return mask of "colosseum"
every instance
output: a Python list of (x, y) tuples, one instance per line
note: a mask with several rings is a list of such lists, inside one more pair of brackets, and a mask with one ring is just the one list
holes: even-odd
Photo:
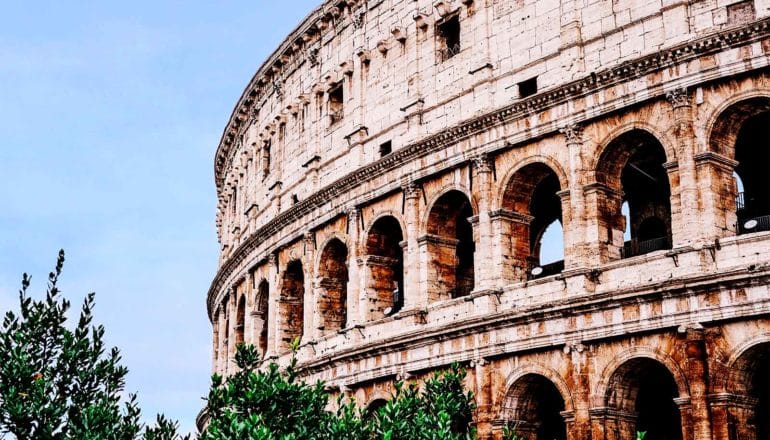
[(468, 368), (467, 384), (476, 397), (475, 423), (481, 439), (499, 439), (504, 425), (514, 426), (526, 440), (627, 440), (646, 430), (648, 439), (714, 440), (770, 439), (770, 0), (328, 0), (308, 15), (260, 67), (237, 102), (216, 151), (217, 227), (221, 250), (219, 268), (206, 297), (213, 330), (213, 371), (231, 373), (236, 343), (254, 343), (268, 362), (286, 363), (292, 341), (299, 338), (298, 360), (306, 378), (324, 380), (332, 393), (354, 397), (361, 406), (375, 408), (388, 398), (394, 380), (416, 380), (456, 362)]

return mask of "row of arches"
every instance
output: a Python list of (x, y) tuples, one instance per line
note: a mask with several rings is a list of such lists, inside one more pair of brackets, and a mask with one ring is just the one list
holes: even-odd
[[(624, 361), (612, 371), (600, 388), (599, 400), (591, 411), (593, 429), (600, 429), (605, 437), (620, 440), (634, 440), (637, 432), (646, 432), (646, 438), (669, 440), (679, 440), (692, 438), (685, 432), (692, 428), (689, 418), (690, 392), (684, 373), (652, 356), (636, 356)], [(755, 344), (743, 353), (729, 369), (727, 377), (711, 377), (712, 387), (723, 387), (719, 393), (712, 394), (710, 423), (714, 438), (764, 440), (770, 439), (770, 342)], [(530, 371), (517, 375), (509, 385), (499, 412), (499, 419), (517, 432), (525, 440), (564, 440), (575, 437), (573, 396), (565, 381), (555, 373), (544, 369), (541, 373)]]
[[(290, 261), (274, 282), (278, 284), (278, 319), (274, 320), (279, 347), (286, 349), (292, 340), (303, 336), (306, 307), (312, 307), (315, 326), (321, 335), (332, 333), (349, 325), (349, 282), (356, 282), (366, 301), (356, 306), (357, 319), (363, 322), (378, 320), (399, 311), (419, 287), (405, 283), (406, 235), (419, 232), (404, 230), (402, 221), (392, 214), (375, 218), (360, 243), (359, 257), (367, 267), (365, 280), (350, 280), (350, 245), (339, 238), (330, 239), (321, 249), (315, 274), (299, 260)], [(595, 199), (597, 218), (587, 220), (597, 223), (595, 240), (604, 240), (614, 258), (625, 258), (672, 247), (672, 187), (679, 183), (670, 178), (670, 153), (649, 130), (634, 128), (616, 137), (604, 147), (594, 166), (595, 185), (603, 194)], [(500, 264), (506, 281), (518, 281), (556, 274), (565, 268), (564, 244), (569, 233), (564, 224), (576, 208), (565, 203), (568, 186), (567, 176), (555, 163), (535, 158), (506, 178), (493, 220), (496, 226), (492, 245), (500, 248)], [(738, 233), (770, 229), (770, 153), (769, 142), (770, 99), (751, 98), (729, 107), (715, 123), (711, 150), (734, 162), (729, 174), (729, 184), (712, 178), (712, 183), (721, 198), (719, 209), (732, 210), (739, 223)], [(463, 188), (451, 188), (432, 199), (420, 228), (419, 251), (424, 253), (424, 287), (429, 302), (466, 296), (477, 288), (479, 268), (477, 257), (478, 234), (474, 220), (479, 215), (477, 202)], [(269, 283), (263, 279), (258, 290), (260, 308), (257, 314), (262, 321), (260, 343), (267, 351)], [(235, 341), (243, 341), (245, 306), (238, 303)], [(305, 304), (305, 290), (310, 286), (317, 291), (314, 304)]]

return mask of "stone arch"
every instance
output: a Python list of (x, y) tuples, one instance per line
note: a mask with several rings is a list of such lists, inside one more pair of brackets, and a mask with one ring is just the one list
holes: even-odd
[(338, 238), (334, 237), (328, 240), (321, 249), (317, 271), (318, 281), (318, 292), (316, 309), (319, 320), (318, 327), (322, 334), (327, 334), (345, 328), (347, 321), (347, 294), (348, 272), (347, 262), (348, 258), (348, 247)]
[(366, 299), (365, 310), (366, 320), (377, 320), (396, 312), (403, 306), (405, 290), (404, 279), (404, 252), (402, 244), (404, 239), (404, 230), (401, 223), (397, 217), (390, 215), (380, 215), (372, 223), (364, 238), (363, 248), (365, 255), (363, 259), (365, 266), (365, 293)]
[(518, 435), (527, 440), (565, 440), (567, 436), (567, 428), (563, 415), (572, 409), (572, 400), (566, 387), (559, 377), (555, 382), (539, 372), (545, 371), (548, 375), (548, 369), (532, 368), (529, 372), (517, 371), (515, 379), (510, 382), (501, 407), (500, 418), (504, 423), (515, 428)]
[[(594, 171), (598, 189), (601, 194), (598, 201), (599, 209), (598, 221), (602, 229), (606, 229), (609, 259), (626, 258), (664, 249), (670, 249), (672, 245), (672, 218), (671, 201), (672, 187), (666, 166), (671, 153), (653, 132), (635, 127), (631, 129), (623, 131), (613, 138), (603, 147)], [(658, 217), (665, 225), (665, 235), (646, 240), (640, 240), (639, 231), (641, 221), (651, 216)], [(624, 202), (629, 205), (629, 215), (627, 219), (620, 208)], [(627, 226), (630, 230), (631, 239), (627, 241), (623, 237)]]
[(434, 193), (428, 200), (426, 204), (427, 208), (425, 212), (422, 216), (420, 231), (424, 234), (429, 233), (429, 229), (430, 215), (437, 202), (448, 193), (455, 191), (462, 193), (469, 201), (474, 216), (478, 211), (478, 205), (469, 188), (464, 185), (458, 184), (450, 184), (444, 186)]
[(268, 346), (269, 316), (270, 316), (269, 305), (269, 282), (263, 277), (257, 286), (256, 293), (255, 304), (257, 319), (256, 328), (257, 332), (257, 345), (263, 358), (267, 356)]
[(278, 343), (280, 351), (284, 351), (289, 350), (293, 341), (298, 338), (302, 339), (304, 328), (304, 285), (305, 275), (301, 260), (296, 259), (289, 262), (282, 274), (279, 302), (279, 337)]
[(621, 365), (630, 360), (637, 358), (648, 358), (658, 362), (671, 372), (674, 378), (679, 394), (681, 398), (689, 397), (689, 386), (684, 373), (674, 359), (662, 352), (653, 348), (639, 346), (624, 351), (612, 357), (602, 370), (593, 395), (594, 404), (597, 406), (602, 406), (604, 398), (608, 391), (610, 377)]
[[(724, 392), (716, 395), (721, 397), (721, 405), (714, 410), (718, 419), (725, 420), (727, 433), (730, 440), (736, 438), (753, 440), (770, 438), (770, 335), (762, 334), (745, 342), (734, 350), (727, 362), (727, 373), (723, 379), (724, 387)], [(718, 413), (724, 410), (724, 414)]]
[(683, 439), (682, 418), (679, 408), (679, 403), (689, 403), (689, 388), (680, 369), (670, 358), (652, 350), (631, 350), (617, 357), (605, 369), (601, 378), (598, 391), (595, 397), (599, 402), (598, 406), (605, 429), (617, 432), (619, 440), (632, 440), (636, 438), (636, 432), (647, 432), (651, 438), (661, 438), (679, 440)]
[(593, 181), (601, 182), (595, 172), (601, 167), (603, 157), (607, 150), (618, 138), (631, 132), (638, 131), (645, 132), (655, 139), (661, 146), (665, 153), (666, 162), (671, 163), (676, 162), (678, 157), (674, 146), (676, 141), (656, 127), (643, 121), (638, 120), (619, 125), (613, 129), (607, 134), (597, 143), (597, 147), (586, 164), (588, 170), (593, 171)]
[(514, 280), (552, 275), (560, 272), (564, 269), (563, 246), (561, 250), (562, 258), (551, 264), (543, 265), (540, 256), (541, 240), (546, 229), (556, 222), (562, 225), (563, 219), (560, 192), (565, 189), (566, 178), (546, 163), (538, 160), (528, 160), (514, 168), (513, 173), (508, 176), (499, 202), (501, 209), (494, 219), (497, 224), (495, 229), (500, 231), (504, 245), (502, 258), (510, 267)]
[(367, 418), (375, 417), (376, 413), (387, 404), (389, 399), (384, 397), (377, 397), (370, 400), (365, 406), (364, 417)]
[[(503, 402), (510, 389), (514, 386), (514, 384), (522, 378), (528, 375), (538, 375), (543, 377), (550, 381), (558, 390), (564, 399), (565, 403), (565, 411), (574, 411), (574, 402), (570, 388), (565, 380), (560, 373), (552, 368), (539, 364), (528, 364), (517, 368), (508, 374), (505, 381), (506, 385), (498, 394), (497, 402)], [(498, 414), (498, 418), (502, 418), (502, 413), (503, 407)]]
[(475, 286), (474, 265), (475, 243), (471, 219), (475, 212), (471, 199), (466, 193), (456, 189), (451, 189), (444, 192), (433, 201), (428, 212), (426, 227), (426, 235), (421, 239), (428, 257), (428, 301), (435, 301), (469, 295)]
[(505, 195), (509, 188), (512, 179), (524, 168), (531, 164), (540, 163), (551, 169), (557, 177), (559, 182), (559, 186), (563, 189), (569, 188), (569, 178), (562, 165), (556, 159), (540, 154), (525, 157), (514, 164), (499, 181), (501, 184), (497, 190), (496, 198), (494, 202), (497, 209), (503, 209)]
[(244, 343), (245, 332), (246, 310), (246, 295), (239, 295), (237, 301), (236, 313), (235, 332), (235, 342), (236, 346)]
[(407, 240), (408, 232), (404, 218), (403, 220), (403, 215), (399, 212), (391, 210), (383, 210), (377, 212), (371, 219), (368, 224), (364, 229), (364, 237), (368, 236), (375, 224), (381, 219), (386, 217), (390, 217), (397, 222), (402, 232), (403, 240)]
[[(724, 102), (714, 113), (708, 127), (708, 149), (724, 162), (721, 166), (711, 166), (707, 168), (710, 180), (714, 181), (719, 203), (718, 209), (723, 209), (728, 227), (742, 233), (770, 230), (770, 176), (766, 171), (770, 164), (770, 135), (767, 130), (770, 119), (770, 96), (765, 92), (752, 92), (738, 95)], [(741, 181), (743, 185), (742, 192), (738, 189), (737, 180)]]
[[(317, 249), (324, 250), (328, 246), (330, 242), (337, 241), (341, 242), (346, 248), (350, 249), (350, 244), (347, 236), (344, 235), (335, 231), (327, 235), (323, 240), (317, 247)], [(321, 269), (322, 257), (322, 252), (317, 252), (313, 264), (313, 271), (318, 277)]]
[(712, 110), (705, 124), (707, 140), (707, 150), (730, 159), (735, 159), (734, 148), (738, 135), (735, 127), (740, 126), (749, 118), (763, 112), (770, 111), (770, 90), (754, 90), (736, 94), (725, 100)]

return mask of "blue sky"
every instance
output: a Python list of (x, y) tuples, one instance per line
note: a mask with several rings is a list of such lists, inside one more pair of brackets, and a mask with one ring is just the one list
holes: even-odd
[(214, 227), (215, 193), (213, 181), (213, 156), (220, 135), (235, 102), (258, 66), (294, 26), (317, 5), (318, 0), (265, 1), (153, 1), (120, 2), (74, 1), (4, 2), (0, 23), (0, 287), (0, 310), (14, 306), (22, 272), (33, 276), (33, 292), (40, 293), (60, 247), (68, 254), (61, 288), (75, 304), (89, 291), (97, 292), (96, 320), (106, 326), (108, 342), (119, 347), (130, 371), (127, 389), (137, 392), (147, 418), (159, 411), (179, 420), (185, 430), (191, 430), (209, 383), (211, 330), (205, 312), (205, 294), (216, 269), (218, 247)]

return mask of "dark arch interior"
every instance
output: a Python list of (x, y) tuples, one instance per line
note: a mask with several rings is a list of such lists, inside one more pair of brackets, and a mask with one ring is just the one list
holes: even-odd
[(364, 413), (365, 418), (370, 418), (376, 416), (379, 410), (387, 405), (387, 400), (383, 399), (376, 399), (369, 403), (369, 404), (366, 408), (365, 415)]
[[(625, 242), (621, 252), (622, 258), (645, 254), (653, 251), (671, 248), (671, 210), (670, 199), (671, 195), (668, 174), (663, 165), (666, 161), (665, 149), (648, 131), (634, 130), (620, 136), (610, 144), (601, 159), (597, 174), (599, 181), (622, 194), (622, 200), (609, 204), (606, 222), (617, 237), (622, 237), (628, 223), (631, 239)], [(629, 213), (627, 219), (621, 212), (622, 201), (628, 203)]]
[(374, 292), (370, 299), (369, 318), (378, 320), (386, 315), (386, 309), (391, 315), (402, 308), (404, 300), (404, 267), (403, 250), (401, 246), (403, 235), (399, 222), (393, 216), (387, 216), (379, 219), (372, 225), (366, 240), (366, 249), (367, 255), (374, 258), (369, 258), (369, 273), (368, 288)]
[[(556, 274), (564, 269), (564, 258), (563, 237), (546, 236), (545, 231), (557, 222), (561, 225), (562, 217), (561, 200), (558, 194), (561, 189), (558, 177), (554, 171), (543, 163), (534, 163), (524, 167), (516, 173), (507, 186), (503, 202), (504, 209), (533, 218), (529, 224), (514, 222), (511, 227), (513, 262), (514, 266), (525, 268), (529, 278), (537, 278)], [(559, 255), (552, 261), (543, 261), (544, 250), (553, 255)]]
[[(737, 199), (738, 228), (739, 232), (755, 232), (763, 230), (770, 230), (770, 171), (770, 117), (770, 112), (764, 112), (750, 118), (742, 125), (738, 134), (735, 146), (735, 159), (738, 163), (734, 172), (739, 176), (743, 184), (743, 193), (739, 193)], [(747, 222), (754, 219), (758, 225), (746, 228)]]
[(428, 232), (442, 238), (456, 242), (453, 250), (446, 249), (439, 251), (438, 247), (446, 244), (436, 246), (433, 258), (442, 285), (446, 292), (441, 292), (441, 298), (446, 293), (453, 298), (469, 295), (475, 286), (474, 273), (474, 257), (475, 247), (472, 226), (468, 219), (474, 215), (470, 201), (465, 194), (456, 190), (452, 190), (441, 196), (436, 202), (430, 211), (428, 223)]
[(236, 345), (242, 344), (244, 341), (245, 319), (246, 311), (246, 300), (245, 296), (241, 295), (238, 301), (235, 331), (236, 333)]
[(324, 334), (345, 328), (347, 321), (347, 293), (348, 271), (347, 265), (348, 251), (346, 246), (339, 239), (333, 239), (326, 246), (321, 255), (319, 270), (321, 292), (318, 305), (321, 319), (319, 327)]
[(258, 286), (257, 301), (257, 311), (262, 320), (262, 324), (259, 335), (258, 346), (263, 357), (266, 355), (267, 351), (268, 332), (269, 320), (269, 284), (266, 280), (262, 280)]
[(289, 263), (283, 275), (281, 293), (281, 308), (280, 312), (281, 340), (282, 349), (289, 349), (291, 344), (294, 339), (303, 337), (304, 309), (304, 274), (301, 262), (296, 260)]
[(517, 430), (518, 435), (528, 439), (545, 440), (566, 440), (566, 425), (561, 413), (565, 408), (565, 402), (557, 387), (549, 380), (543, 376), (535, 374), (528, 374), (517, 381), (509, 391), (506, 399), (507, 413), (505, 417), (508, 424)]
[(608, 406), (637, 418), (631, 430), (623, 430), (634, 432), (647, 432), (646, 438), (665, 440), (682, 440), (681, 418), (678, 407), (674, 401), (679, 395), (677, 386), (673, 376), (665, 366), (659, 362), (648, 358), (637, 358), (628, 361), (616, 370), (611, 379), (608, 390)]
[(731, 420), (732, 438), (755, 438), (759, 440), (770, 440), (770, 341), (755, 346), (747, 350), (737, 361), (729, 373), (728, 392), (741, 396), (749, 397), (753, 406), (746, 414), (748, 419), (744, 420), (739, 418)]

